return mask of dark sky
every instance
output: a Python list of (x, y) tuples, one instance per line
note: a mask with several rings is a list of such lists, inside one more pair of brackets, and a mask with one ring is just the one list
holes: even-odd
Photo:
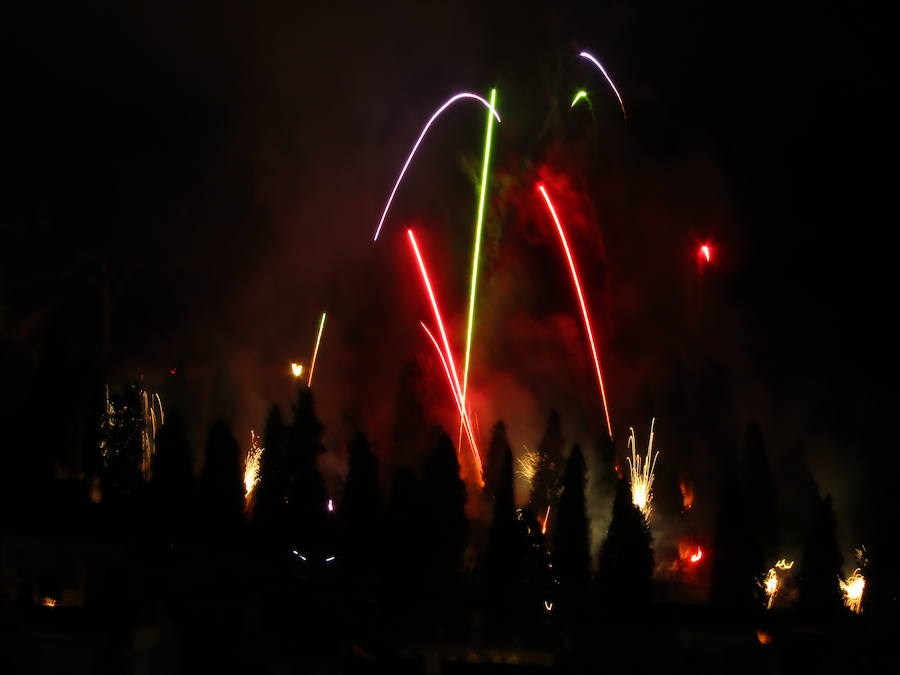
[[(450, 111), (417, 158), (376, 246), (370, 238), (399, 167), (430, 111), (456, 91), (499, 88), (500, 110), (473, 371), (473, 397), (483, 432), (498, 417), (507, 418), (514, 446), (537, 443), (548, 409), (560, 408), (571, 439), (591, 443), (603, 429), (584, 339), (557, 243), (533, 187), (539, 176), (558, 193), (591, 299), (618, 441), (633, 424), (642, 438), (655, 414), (660, 447), (677, 456), (700, 483), (727, 460), (751, 419), (762, 424), (776, 468), (796, 454), (806, 457), (821, 489), (833, 493), (850, 530), (864, 532), (886, 472), (872, 470), (886, 452), (893, 374), (891, 207), (887, 166), (893, 153), (885, 20), (872, 10), (751, 2), (496, 3), (126, 3), (86, 2), (6, 9), (0, 25), (0, 326), (14, 387), (51, 362), (78, 392), (102, 360), (102, 293), (110, 291), (108, 381), (143, 378), (162, 390), (170, 367), (187, 363), (198, 429), (219, 413), (229, 417), (239, 437), (260, 423), (267, 405), (291, 399), (287, 362), (308, 359), (319, 311), (330, 312), (315, 389), (332, 448), (359, 424), (387, 443), (398, 372), (413, 357), (435, 366), (417, 323), (429, 315), (402, 232), (413, 223), (426, 247), (455, 334), (461, 336), (475, 198), (471, 175), (479, 160), (484, 114), (470, 103)], [(618, 85), (630, 113), (626, 124), (598, 74), (574, 56), (583, 48), (600, 56)], [(438, 418), (452, 424), (450, 401), (438, 370), (432, 369)], [(695, 247), (707, 238), (715, 244), (716, 264), (698, 276)], [(567, 107), (574, 90), (589, 88), (596, 117)]]

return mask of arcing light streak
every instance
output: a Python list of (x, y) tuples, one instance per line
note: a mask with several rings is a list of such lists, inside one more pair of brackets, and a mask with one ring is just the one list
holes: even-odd
[(605, 69), (595, 57), (589, 53), (584, 51), (579, 54), (579, 56), (587, 59), (593, 63), (601, 72), (610, 86), (618, 100), (623, 114), (623, 118), (627, 119), (627, 116), (623, 100), (611, 78)]
[(584, 90), (580, 90), (575, 96), (570, 106), (570, 109), (574, 107), (580, 100), (585, 99), (590, 103), (587, 92)]
[(422, 278), (431, 304), (434, 317), (440, 332), (448, 365), (448, 369), (452, 377), (451, 381), (455, 388), (461, 415), (467, 428), (477, 469), (479, 483), (483, 486), (483, 474), (481, 458), (475, 440), (467, 410), (463, 404), (462, 390), (449, 342), (447, 337), (442, 318), (424, 262), (412, 230), (407, 228), (408, 237), (417, 261)]
[(475, 448), (474, 437), (467, 417), (463, 416), (458, 393), (455, 387), (448, 363), (436, 339), (432, 333), (424, 323), (420, 321), (420, 324), (434, 345), (447, 377), (453, 398), (460, 413), (462, 421), (471, 445)]
[[(490, 110), (487, 116), (486, 134), (476, 226), (475, 240), (474, 244), (467, 325), (466, 340), (461, 399), (462, 405), (466, 406), (467, 387), (474, 319), (475, 303), (477, 284), (485, 200), (487, 190), (488, 172), (492, 136), (493, 116)], [(493, 111), (496, 101), (496, 89), (492, 89), (490, 95), (490, 106)]]
[(431, 126), (441, 114), (445, 110), (458, 100), (466, 98), (474, 99), (486, 106), (499, 123), (501, 121), (499, 115), (492, 105), (481, 97), (475, 94), (467, 92), (463, 92), (455, 95), (443, 104), (431, 117), (422, 130), (417, 140), (407, 158), (403, 166), (386, 204), (374, 236), (373, 241), (377, 241), (379, 235), (385, 220), (392, 201), (405, 174), (418, 148)]
[(308, 380), (308, 387), (311, 387), (312, 380), (318, 351), (323, 331), (327, 313), (323, 312), (321, 317), (316, 340), (311, 362)]
[(566, 236), (549, 196), (543, 185), (539, 183), (538, 188), (544, 199), (557, 229), (568, 263), (575, 288), (579, 301), (598, 380), (609, 435), (612, 439), (612, 429), (598, 355), (584, 298), (579, 278)]

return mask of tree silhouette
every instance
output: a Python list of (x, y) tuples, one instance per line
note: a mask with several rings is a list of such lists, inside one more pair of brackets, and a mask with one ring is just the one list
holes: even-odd
[(621, 478), (617, 483), (609, 529), (600, 553), (599, 564), (599, 585), (603, 602), (613, 611), (619, 613), (645, 607), (651, 600), (654, 562), (653, 541), (647, 521), (642, 512), (632, 502), (631, 491), (627, 481)]
[(538, 448), (540, 459), (533, 482), (532, 505), (538, 515), (545, 513), (547, 506), (555, 506), (560, 492), (561, 485), (560, 481), (564, 450), (564, 439), (559, 415), (555, 410), (550, 413), (545, 432)]
[(514, 610), (521, 598), (521, 569), (525, 552), (524, 527), (517, 517), (514, 500), (513, 484), (512, 451), (507, 447), (500, 469), (496, 472), (494, 490), (495, 496), (494, 512), (489, 534), (487, 553), (487, 580), (489, 592), (495, 608)]
[(322, 477), (317, 466), (318, 457), (324, 450), (321, 438), (324, 427), (316, 416), (312, 391), (302, 384), (298, 390), (297, 400), (293, 407), (294, 416), (292, 424), (287, 433), (286, 455), (291, 484), (288, 498), (289, 512), (288, 537), (309, 554), (320, 558), (326, 552), (330, 553), (333, 545), (326, 508), (327, 498)]
[(340, 511), (342, 526), (342, 551), (343, 563), (352, 578), (357, 580), (366, 579), (370, 582), (376, 571), (378, 544), (381, 538), (383, 507), (378, 482), (378, 465), (376, 457), (370, 451), (367, 439), (362, 433), (358, 433), (349, 444), (349, 468)]
[(260, 464), (260, 474), (254, 501), (254, 520), (256, 524), (270, 531), (284, 525), (285, 501), (289, 494), (290, 478), (286, 453), (286, 430), (278, 405), (273, 405), (268, 412), (263, 435), (263, 451)]
[(408, 467), (401, 467), (395, 474), (386, 518), (388, 547), (385, 556), (385, 591), (383, 595), (394, 614), (400, 615), (413, 610), (420, 596), (425, 570), (425, 557), (422, 550), (424, 530), (429, 526), (422, 512), (422, 502), (419, 483), (414, 472)]
[(443, 430), (438, 427), (433, 430), (431, 447), (425, 462), (422, 485), (422, 511), (424, 520), (421, 538), (432, 593), (440, 600), (448, 600), (456, 586), (469, 531), (469, 526), (465, 511), (466, 488), (459, 475), (459, 464), (452, 440)]
[(505, 423), (500, 419), (493, 427), (484, 468), (485, 494), (491, 498), (497, 498), (497, 488), (505, 478), (503, 473), (506, 454), (512, 451), (507, 436)]
[(757, 542), (745, 523), (743, 503), (739, 483), (733, 471), (727, 471), (720, 497), (716, 519), (712, 556), (710, 602), (718, 607), (741, 611), (751, 611), (762, 606), (760, 579), (764, 567)]
[(395, 402), (393, 433), (394, 445), (394, 465), (420, 468), (422, 449), (427, 446), (431, 426), (423, 399), (422, 385), (424, 374), (421, 364), (415, 360), (406, 364), (400, 374)]
[(220, 419), (215, 421), (210, 429), (206, 449), (206, 455), (201, 478), (204, 518), (208, 527), (214, 530), (235, 526), (241, 522), (243, 506), (242, 457), (241, 449), (224, 421)]
[(818, 505), (811, 533), (805, 545), (803, 561), (800, 578), (800, 605), (804, 610), (827, 616), (832, 615), (841, 609), (842, 600), (838, 582), (841, 571), (842, 557), (837, 546), (836, 535), (836, 523), (831, 496), (827, 495)]
[(123, 393), (109, 398), (108, 404), (100, 423), (99, 440), (103, 461), (102, 480), (104, 500), (112, 502), (133, 497), (142, 483), (141, 464), (144, 451), (142, 435), (145, 424), (139, 388), (133, 384), (126, 387)]
[(156, 453), (153, 474), (149, 485), (151, 510), (163, 530), (162, 534), (170, 539), (177, 539), (186, 533), (192, 518), (196, 480), (192, 468), (191, 451), (186, 429), (183, 420), (177, 412), (170, 411), (163, 426), (159, 429), (156, 439)]
[(745, 445), (742, 458), (745, 494), (752, 497), (745, 503), (748, 526), (758, 540), (766, 560), (773, 559), (777, 556), (776, 525), (776, 503), (771, 471), (762, 432), (758, 424), (752, 421), (747, 428)]
[(576, 444), (573, 448), (566, 466), (562, 492), (559, 503), (552, 556), (554, 569), (560, 585), (558, 599), (562, 610), (574, 615), (582, 608), (588, 584), (590, 559), (588, 524), (585, 499), (586, 466), (580, 446)]

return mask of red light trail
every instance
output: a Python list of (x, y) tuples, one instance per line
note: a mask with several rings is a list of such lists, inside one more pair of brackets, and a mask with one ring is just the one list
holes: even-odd
[(418, 265), (421, 276), (427, 292), (432, 309), (441, 337), (447, 362), (446, 367), (450, 375), (451, 387), (457, 399), (461, 417), (465, 424), (472, 448), (478, 474), (479, 483), (483, 486), (483, 477), (482, 464), (480, 456), (466, 409), (462, 404), (463, 399), (461, 386), (459, 380), (455, 363), (445, 329), (442, 317), (430, 280), (424, 261), (419, 249), (412, 229), (407, 229), (408, 237)]
[(610, 439), (613, 435), (610, 418), (598, 354), (585, 301), (575, 263), (569, 247), (565, 233), (549, 196), (544, 186), (539, 183), (538, 188), (544, 199), (557, 229), (568, 263), (574, 285), (580, 305), (583, 319), (594, 363)]

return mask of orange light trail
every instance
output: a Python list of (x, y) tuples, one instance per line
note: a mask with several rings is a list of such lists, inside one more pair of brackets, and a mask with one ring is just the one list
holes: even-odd
[(308, 387), (311, 387), (314, 369), (316, 364), (316, 360), (322, 336), (326, 318), (326, 314), (324, 311), (321, 317), (316, 340), (311, 362), (308, 380)]
[(544, 199), (557, 229), (568, 263), (580, 306), (596, 371), (606, 421), (610, 439), (613, 435), (599, 359), (588, 313), (575, 263), (569, 247), (565, 233), (549, 196), (544, 186), (539, 183), (538, 188)]
[(696, 553), (695, 553), (690, 556), (690, 561), (693, 563), (697, 563), (702, 559), (703, 555), (702, 549), (698, 545)]
[(457, 398), (461, 416), (467, 428), (477, 469), (479, 483), (483, 486), (483, 474), (481, 458), (475, 440), (468, 414), (463, 404), (462, 388), (460, 384), (454, 359), (442, 318), (424, 261), (419, 249), (412, 229), (407, 229), (407, 234), (419, 267), (420, 272), (427, 292), (434, 316), (440, 332), (448, 365), (447, 368), (451, 376), (451, 384)]

